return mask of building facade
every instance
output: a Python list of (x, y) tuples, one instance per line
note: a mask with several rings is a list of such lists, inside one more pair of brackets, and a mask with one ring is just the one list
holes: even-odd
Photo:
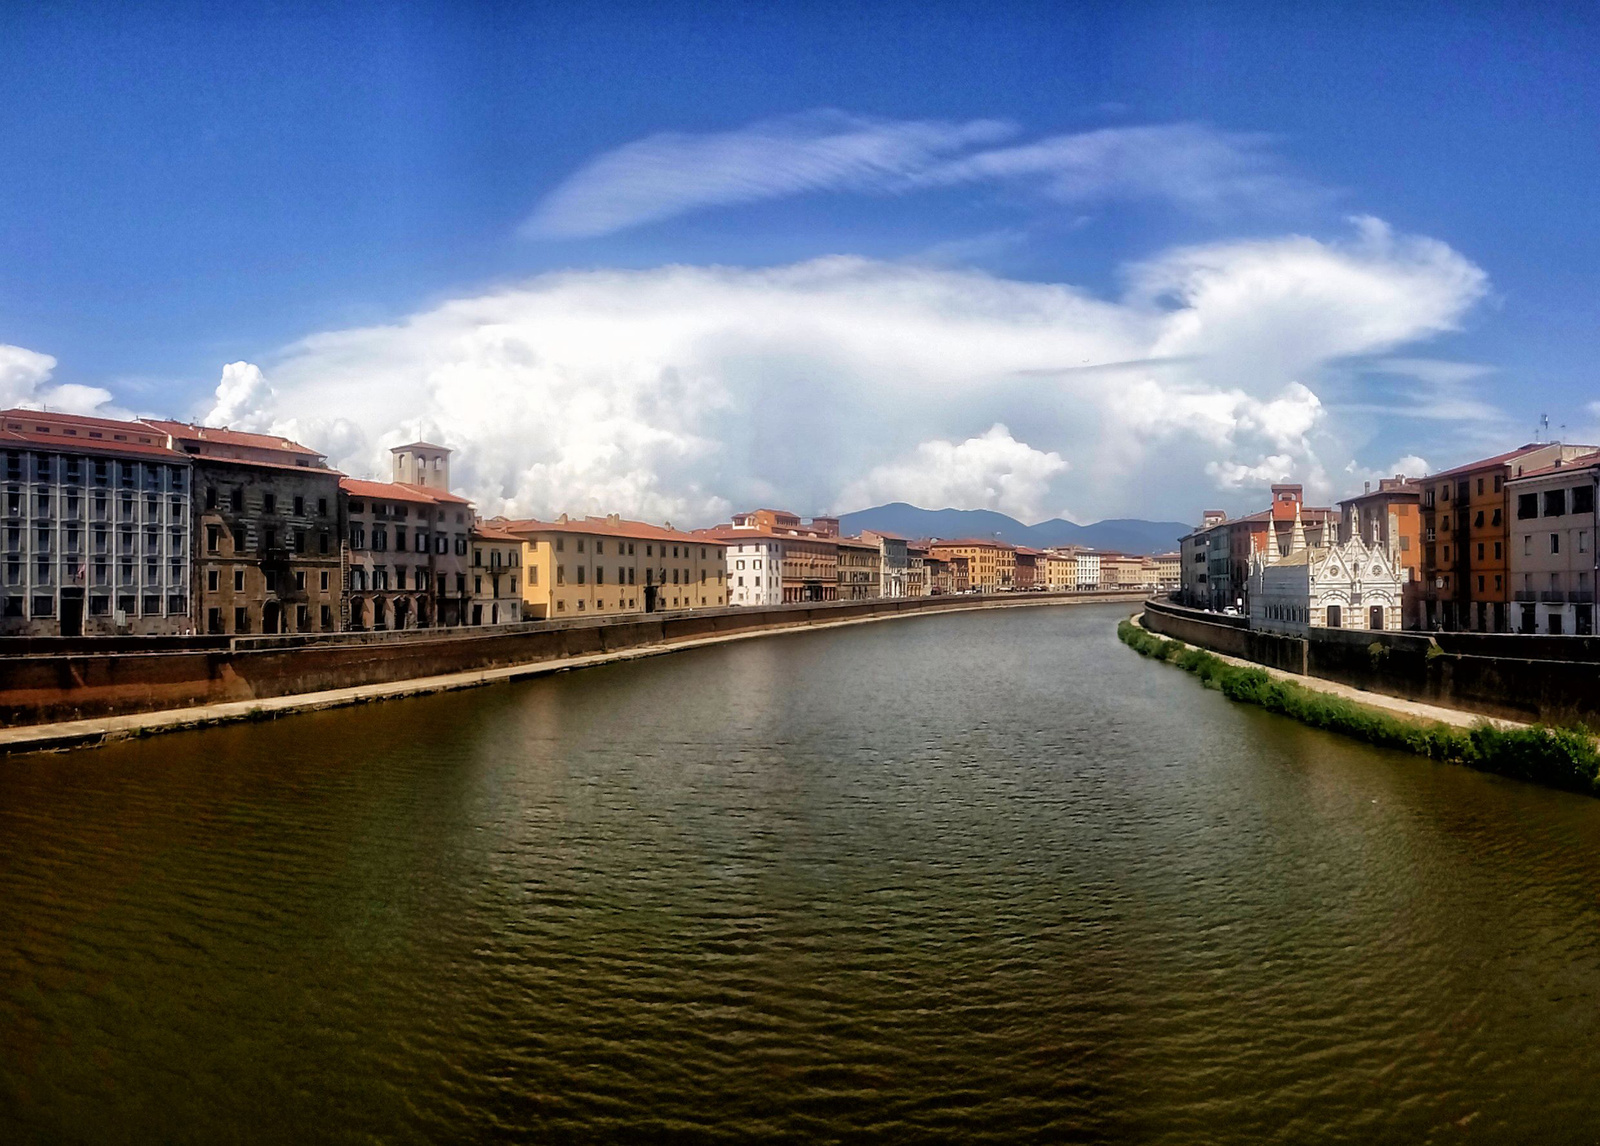
[(945, 561), (960, 557), (966, 560), (968, 589), (988, 593), (1012, 590), (1014, 584), (1016, 560), (1016, 548), (997, 540), (975, 539), (949, 541), (937, 540), (930, 545), (932, 553)]
[(1102, 575), (1100, 554), (1096, 551), (1085, 550), (1077, 553), (1074, 558), (1076, 567), (1077, 587), (1078, 591), (1093, 591), (1100, 587)]
[(769, 607), (783, 603), (782, 542), (775, 537), (750, 531), (735, 538), (714, 535), (725, 547), (725, 558), (728, 604), (750, 607)]
[(1422, 585), (1422, 566), (1421, 483), (1398, 476), (1381, 479), (1377, 490), (1372, 490), (1369, 482), (1362, 495), (1339, 502), (1338, 540), (1345, 541), (1358, 537), (1370, 545), (1393, 553), (1403, 580), (1402, 627), (1412, 629), (1424, 628)]
[(880, 580), (877, 595), (881, 597), (899, 597), (922, 595), (911, 591), (909, 540), (902, 536), (881, 531), (861, 530), (861, 538), (879, 547), (879, 570)]
[(1420, 479), (1423, 545), (1422, 602), (1424, 627), (1452, 631), (1507, 632), (1510, 626), (1510, 578), (1509, 553), (1512, 522), (1504, 484), (1525, 473), (1575, 459), (1596, 447), (1534, 442), (1493, 457), (1473, 462)]
[(0, 527), (3, 531), (3, 594), (0, 598), (0, 635), (62, 636), (132, 634), (157, 636), (194, 630), (191, 547), (193, 470), (189, 457), (170, 447), (167, 435), (145, 424), (14, 409), (0, 412)]
[(860, 538), (841, 538), (836, 538), (837, 556), (837, 600), (865, 600), (880, 597), (881, 565), (881, 552), (877, 543)]
[(473, 600), (469, 569), (472, 504), (441, 487), (345, 478), (341, 483), (347, 513), (347, 625), (355, 631), (376, 631), (455, 626), (470, 623)]
[(328, 467), (323, 454), (283, 437), (151, 419), (144, 423), (165, 433), (170, 447), (189, 456), (193, 467), (194, 522), (192, 532), (195, 615), (201, 632), (228, 635), (334, 632), (342, 628), (340, 473)]
[(1275, 632), (1302, 634), (1312, 627), (1344, 628), (1372, 631), (1398, 631), (1401, 627), (1403, 581), (1394, 556), (1387, 548), (1370, 546), (1359, 537), (1314, 549), (1307, 547), (1302, 524), (1294, 523), (1287, 553), (1279, 555), (1275, 544), (1256, 554), (1252, 560), (1249, 593), (1250, 627)]
[(1591, 454), (1530, 471), (1505, 482), (1513, 518), (1509, 570), (1513, 596), (1512, 628), (1523, 633), (1593, 635), (1595, 618), (1597, 490), (1600, 479), (1600, 454)]
[(471, 553), (471, 588), (472, 600), (469, 623), (473, 625), (490, 625), (516, 623), (522, 619), (522, 566), (523, 542), (519, 537), (477, 521), (472, 527), (469, 538)]
[(564, 514), (552, 522), (494, 519), (490, 525), (523, 540), (523, 615), (530, 619), (641, 614), (727, 606), (726, 544), (716, 538), (628, 520), (614, 514), (603, 517), (569, 518)]

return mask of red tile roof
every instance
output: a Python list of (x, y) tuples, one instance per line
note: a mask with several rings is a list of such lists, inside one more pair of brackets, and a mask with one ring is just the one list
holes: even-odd
[(340, 486), (349, 496), (408, 502), (419, 504), (471, 504), (453, 495), (446, 497), (437, 496), (437, 491), (427, 490), (410, 484), (381, 482), (345, 477), (340, 480)]
[(1600, 465), (1600, 450), (1592, 453), (1580, 455), (1572, 459), (1531, 471), (1526, 471), (1517, 477), (1508, 479), (1508, 483), (1574, 470), (1592, 469)]
[(992, 539), (938, 539), (931, 543), (934, 547), (945, 548), (970, 547), (980, 547), (1009, 550), (1014, 550), (1016, 547), (1006, 543)]
[(168, 448), (165, 435), (138, 422), (114, 420), (52, 412), (12, 408), (0, 412), (0, 441), (34, 445), (46, 445), (54, 449), (78, 451), (131, 454), (172, 460), (174, 452)]
[(143, 423), (156, 428), (178, 440), (195, 441), (313, 456), (320, 459), (325, 455), (284, 437), (228, 429), (208, 427), (175, 421), (143, 418)]
[(555, 533), (621, 537), (632, 540), (652, 540), (677, 542), (722, 544), (714, 539), (698, 533), (689, 533), (629, 520), (590, 516), (561, 522), (547, 522), (536, 519), (508, 520), (499, 527), (519, 535), (538, 533)]
[(471, 534), (474, 538), (480, 538), (486, 540), (512, 542), (520, 543), (523, 539), (502, 529), (480, 524), (473, 527)]
[(1423, 480), (1432, 480), (1464, 474), (1475, 470), (1508, 464), (1518, 458), (1543, 448), (1548, 443), (1529, 443), (1502, 454), (1451, 468), (1447, 470), (1427, 475)]

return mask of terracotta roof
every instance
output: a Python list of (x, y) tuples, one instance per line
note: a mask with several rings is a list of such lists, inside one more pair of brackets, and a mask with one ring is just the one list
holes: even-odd
[(1592, 469), (1600, 465), (1600, 450), (1562, 462), (1558, 465), (1554, 464), (1531, 471), (1526, 471), (1517, 477), (1507, 479), (1507, 484), (1574, 470)]
[[(304, 465), (288, 459), (277, 461), (266, 461), (233, 457), (198, 454), (180, 453), (197, 466), (238, 466), (306, 474), (318, 474), (343, 477), (342, 471), (335, 470), (325, 464), (315, 465)], [(292, 455), (298, 457), (303, 455)]]
[[(339, 486), (350, 496), (409, 502), (420, 504), (446, 504), (446, 499), (434, 495), (436, 491), (426, 490), (409, 484), (380, 482), (344, 477)], [(451, 495), (448, 499), (449, 504), (461, 504), (462, 500)]]
[(942, 548), (973, 547), (983, 547), (1008, 550), (1013, 550), (1017, 548), (1009, 544), (992, 539), (956, 539), (950, 540), (941, 539), (931, 542), (934, 546)]
[(877, 537), (890, 540), (905, 541), (911, 540), (904, 535), (885, 530), (873, 529), (861, 529), (861, 535), (864, 536), (870, 533)]
[(839, 540), (837, 535), (817, 533), (802, 529), (795, 531), (775, 531), (764, 528), (747, 528), (723, 524), (712, 528), (695, 530), (694, 535), (712, 537), (728, 542), (748, 541), (753, 539), (810, 541), (835, 545)]
[(37, 411), (14, 408), (0, 411), (0, 441), (42, 445), (65, 450), (159, 456), (170, 461), (175, 452), (168, 448), (164, 434), (136, 421), (123, 421), (44, 411)]
[(492, 527), (480, 524), (472, 528), (471, 533), (472, 537), (488, 540), (520, 543), (523, 539), (502, 529)]
[(404, 445), (393, 447), (390, 452), (392, 453), (415, 448), (420, 448), (432, 450), (436, 450), (448, 453), (453, 452), (450, 448), (435, 444), (422, 441), (418, 441)]
[(156, 428), (178, 440), (199, 441), (250, 448), (271, 450), (323, 458), (321, 453), (294, 441), (278, 436), (233, 430), (225, 427), (215, 428), (174, 421), (154, 419), (142, 419), (143, 423)]
[(1470, 472), (1479, 469), (1508, 464), (1518, 458), (1544, 448), (1550, 443), (1529, 443), (1502, 454), (1451, 468), (1447, 470), (1427, 475), (1423, 480), (1433, 480)]
[(520, 535), (532, 533), (555, 533), (621, 537), (633, 540), (652, 540), (694, 543), (722, 544), (715, 539), (702, 534), (683, 532), (636, 521), (592, 516), (563, 522), (546, 522), (535, 519), (509, 520), (501, 527), (510, 532)]

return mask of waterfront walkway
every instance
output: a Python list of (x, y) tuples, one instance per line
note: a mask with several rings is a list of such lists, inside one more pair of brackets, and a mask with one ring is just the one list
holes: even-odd
[[(1288, 681), (1308, 690), (1334, 696), (1387, 712), (1402, 718), (1418, 722), (1436, 722), (1456, 727), (1469, 728), (1479, 723), (1486, 723), (1502, 729), (1528, 728), (1527, 723), (1491, 717), (1441, 706), (1403, 699), (1320, 678), (1288, 672), (1245, 659), (1206, 649), (1209, 654), (1231, 665), (1261, 670), (1274, 679)], [(1142, 629), (1142, 614), (1135, 614), (1130, 620)], [(1153, 635), (1172, 639), (1149, 629)]]

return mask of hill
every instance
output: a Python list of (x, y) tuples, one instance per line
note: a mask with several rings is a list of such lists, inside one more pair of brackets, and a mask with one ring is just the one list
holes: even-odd
[(1139, 519), (1113, 519), (1082, 526), (1059, 518), (1028, 526), (1010, 516), (989, 510), (924, 509), (904, 503), (891, 503), (840, 516), (842, 532), (852, 536), (863, 528), (878, 529), (911, 537), (997, 537), (1009, 543), (1040, 548), (1064, 545), (1076, 545), (1109, 551), (1148, 554), (1177, 550), (1179, 538), (1194, 527), (1176, 522), (1158, 522)]

